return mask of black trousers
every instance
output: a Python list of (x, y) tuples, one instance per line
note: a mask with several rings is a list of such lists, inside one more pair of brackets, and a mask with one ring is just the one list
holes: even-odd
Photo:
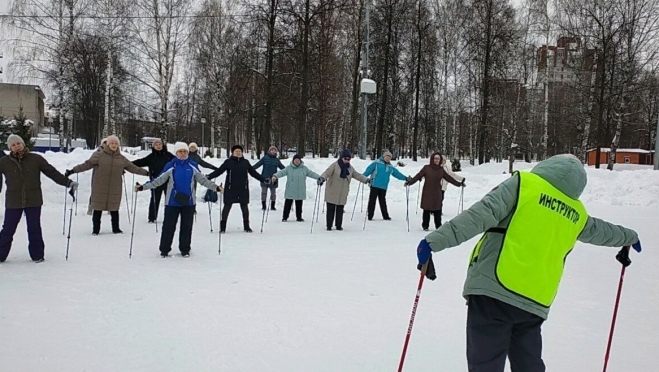
[[(100, 231), (102, 213), (103, 211), (98, 210), (94, 210), (92, 215), (93, 229), (93, 234), (98, 234)], [(120, 232), (119, 223), (119, 211), (110, 211), (112, 231), (115, 232)]]
[(283, 215), (282, 219), (286, 220), (289, 218), (293, 203), (295, 200), (295, 206), (296, 218), (298, 221), (302, 219), (302, 210), (303, 200), (302, 200), (285, 199)]
[[(227, 220), (233, 204), (225, 204), (222, 210), (221, 227), (221, 231), (226, 231), (226, 226)], [(249, 211), (247, 203), (241, 203), (240, 206), (242, 212), (243, 220), (243, 224), (245, 229), (249, 228)]]
[(440, 227), (442, 223), (442, 210), (434, 211), (423, 210), (422, 221), (422, 227), (423, 229), (427, 229), (429, 228), (430, 220), (430, 215), (433, 214), (434, 216), (434, 221), (435, 227), (436, 229)]
[(167, 184), (152, 190), (149, 208), (148, 219), (151, 222), (156, 221), (159, 209), (159, 206), (163, 195), (166, 191)]
[(472, 372), (504, 372), (505, 360), (509, 357), (511, 372), (545, 372), (545, 366), (541, 356), (542, 348), (541, 325), (545, 322), (542, 318), (513, 306), (487, 296), (477, 295), (470, 295), (468, 301), (467, 330), (467, 348), (468, 370)]
[(162, 253), (166, 253), (170, 252), (179, 217), (181, 217), (181, 228), (179, 234), (179, 249), (182, 255), (190, 252), (191, 246), (192, 229), (194, 220), (194, 216), (195, 206), (187, 206), (183, 207), (171, 206), (165, 206), (165, 213), (160, 243), (160, 250)]
[(374, 217), (376, 200), (379, 202), (381, 213), (384, 220), (391, 218), (389, 217), (386, 201), (386, 194), (387, 190), (375, 187), (371, 187), (369, 195), (368, 207), (367, 209), (368, 219), (370, 220)]
[(342, 228), (343, 217), (344, 213), (344, 205), (338, 205), (330, 203), (327, 203), (326, 207), (327, 211), (326, 217), (327, 229), (331, 228), (334, 224), (338, 228)]

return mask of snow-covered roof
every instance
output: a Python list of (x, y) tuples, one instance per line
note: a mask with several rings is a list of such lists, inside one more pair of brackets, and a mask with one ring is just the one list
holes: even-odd
[[(642, 149), (632, 148), (619, 148), (615, 151), (618, 153), (634, 153), (649, 154), (654, 152), (655, 151), (651, 151)], [(607, 153), (611, 152), (611, 148), (602, 148), (599, 150), (603, 153)], [(590, 149), (586, 152), (592, 152), (598, 150), (596, 149)]]

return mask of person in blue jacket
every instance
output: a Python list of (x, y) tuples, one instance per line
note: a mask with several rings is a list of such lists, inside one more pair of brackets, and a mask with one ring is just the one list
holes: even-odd
[(384, 220), (391, 220), (388, 211), (386, 201), (386, 194), (390, 178), (392, 176), (400, 180), (409, 182), (412, 178), (404, 175), (391, 164), (392, 155), (389, 151), (385, 151), (382, 157), (370, 164), (362, 175), (367, 177), (372, 176), (369, 183), (371, 188), (369, 198), (367, 212), (368, 220), (372, 220), (375, 210), (375, 204), (377, 199), (379, 201), (381, 213)]
[(155, 179), (143, 185), (136, 184), (135, 191), (154, 189), (163, 185), (167, 184), (165, 213), (159, 249), (162, 257), (167, 257), (170, 251), (179, 217), (181, 217), (181, 229), (179, 235), (179, 249), (183, 257), (189, 257), (191, 248), (191, 240), (195, 206), (195, 197), (194, 192), (196, 182), (207, 188), (223, 193), (223, 188), (208, 180), (200, 171), (195, 163), (191, 162), (188, 156), (189, 152), (187, 144), (178, 141), (173, 147), (177, 157), (170, 162), (171, 166), (162, 173)]
[[(264, 179), (269, 179), (280, 169), (284, 169), (285, 167), (277, 156), (277, 149), (275, 146), (271, 146), (267, 154), (264, 155), (252, 168), (257, 169), (262, 166), (263, 166), (261, 174)], [(261, 194), (262, 210), (266, 210), (267, 196), (268, 189), (270, 190), (271, 198), (271, 204), (270, 209), (274, 211), (276, 210), (276, 189), (278, 185), (275, 181), (274, 183), (261, 183), (262, 192)]]

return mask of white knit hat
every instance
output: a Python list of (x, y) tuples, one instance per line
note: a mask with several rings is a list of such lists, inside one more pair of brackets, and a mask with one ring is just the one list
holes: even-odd
[(187, 144), (183, 142), (176, 142), (173, 147), (172, 149), (174, 153), (178, 152), (180, 150), (184, 150), (187, 152), (189, 152), (189, 148)]
[(12, 134), (8, 136), (7, 141), (7, 145), (10, 147), (13, 143), (18, 142), (23, 143), (21, 144), (25, 145), (23, 138), (15, 134)]

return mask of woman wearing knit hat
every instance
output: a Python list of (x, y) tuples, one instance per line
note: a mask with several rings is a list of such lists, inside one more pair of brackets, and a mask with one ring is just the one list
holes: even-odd
[(227, 172), (225, 183), (225, 190), (223, 195), (224, 205), (222, 212), (220, 233), (224, 233), (226, 230), (228, 216), (233, 204), (240, 204), (243, 217), (243, 227), (245, 232), (251, 233), (252, 229), (250, 228), (248, 204), (249, 202), (249, 193), (248, 174), (261, 182), (270, 182), (256, 172), (248, 160), (243, 157), (243, 148), (239, 145), (234, 145), (231, 150), (233, 155), (228, 159), (215, 171), (208, 175), (208, 179), (213, 179)]
[(87, 161), (72, 168), (64, 173), (67, 177), (74, 173), (78, 173), (93, 169), (92, 184), (92, 191), (91, 195), (93, 214), (92, 218), (93, 226), (92, 235), (98, 235), (100, 231), (102, 211), (109, 211), (111, 215), (112, 231), (114, 234), (122, 233), (119, 224), (119, 210), (124, 192), (122, 178), (124, 170), (139, 175), (148, 176), (149, 172), (136, 166), (121, 154), (119, 140), (116, 136), (112, 135), (107, 138), (107, 144), (102, 151), (94, 153)]
[[(275, 146), (271, 146), (267, 154), (264, 155), (252, 168), (257, 169), (263, 165), (263, 169), (261, 173), (262, 176), (267, 179), (277, 172), (277, 169), (283, 169), (285, 168), (277, 156), (277, 149)], [(277, 182), (272, 182), (269, 184), (261, 183), (262, 192), (261, 194), (262, 210), (266, 210), (267, 193), (270, 189), (271, 199), (271, 210), (276, 210), (276, 194)]]
[(293, 202), (295, 200), (296, 216), (296, 220), (303, 223), (302, 212), (302, 205), (307, 193), (306, 182), (307, 177), (317, 180), (321, 177), (306, 167), (302, 161), (302, 157), (298, 154), (295, 154), (289, 166), (272, 176), (273, 184), (278, 179), (284, 177), (288, 177), (286, 182), (284, 210), (282, 220), (287, 222)]
[(344, 210), (350, 188), (350, 183), (353, 177), (364, 183), (368, 183), (368, 178), (357, 172), (350, 166), (351, 154), (348, 149), (343, 150), (341, 158), (336, 162), (329, 166), (319, 179), (320, 186), (327, 179), (327, 185), (325, 193), (325, 200), (327, 204), (327, 212), (326, 219), (328, 232), (332, 230), (332, 227), (335, 223), (337, 231), (343, 230), (342, 225)]
[(188, 145), (182, 142), (177, 142), (174, 146), (176, 157), (171, 162), (171, 166), (155, 179), (143, 185), (137, 185), (134, 190), (139, 191), (147, 189), (155, 189), (163, 186), (167, 187), (165, 214), (159, 249), (162, 257), (168, 257), (176, 229), (177, 222), (180, 215), (179, 249), (183, 257), (189, 257), (191, 248), (191, 242), (195, 208), (195, 199), (194, 194), (197, 182), (210, 189), (221, 193), (223, 188), (208, 180), (190, 160), (188, 156)]
[(409, 182), (412, 178), (404, 175), (395, 168), (391, 163), (392, 155), (389, 151), (385, 151), (382, 157), (370, 164), (364, 172), (364, 176), (368, 177), (372, 175), (371, 187), (368, 204), (367, 213), (368, 220), (372, 220), (375, 210), (376, 200), (379, 201), (381, 213), (384, 220), (391, 220), (388, 211), (386, 201), (386, 194), (390, 178), (392, 176), (400, 180)]
[(215, 166), (203, 160), (202, 158), (198, 152), (198, 147), (196, 143), (195, 142), (191, 142), (188, 146), (189, 150), (189, 154), (188, 158), (193, 162), (197, 163), (198, 165), (209, 169), (216, 170), (219, 169)]
[(71, 188), (70, 194), (74, 195), (79, 183), (70, 180), (59, 172), (40, 155), (31, 153), (25, 145), (24, 141), (20, 136), (13, 134), (7, 138), (7, 144), (10, 150), (10, 154), (0, 158), (0, 175), (4, 175), (7, 184), (5, 202), (4, 224), (0, 233), (0, 262), (4, 262), (9, 254), (15, 232), (23, 214), (26, 216), (29, 243), (28, 248), (31, 259), (36, 262), (42, 262), (44, 258), (44, 244), (40, 220), (43, 201), (41, 186), (41, 177), (42, 173), (58, 184)]

